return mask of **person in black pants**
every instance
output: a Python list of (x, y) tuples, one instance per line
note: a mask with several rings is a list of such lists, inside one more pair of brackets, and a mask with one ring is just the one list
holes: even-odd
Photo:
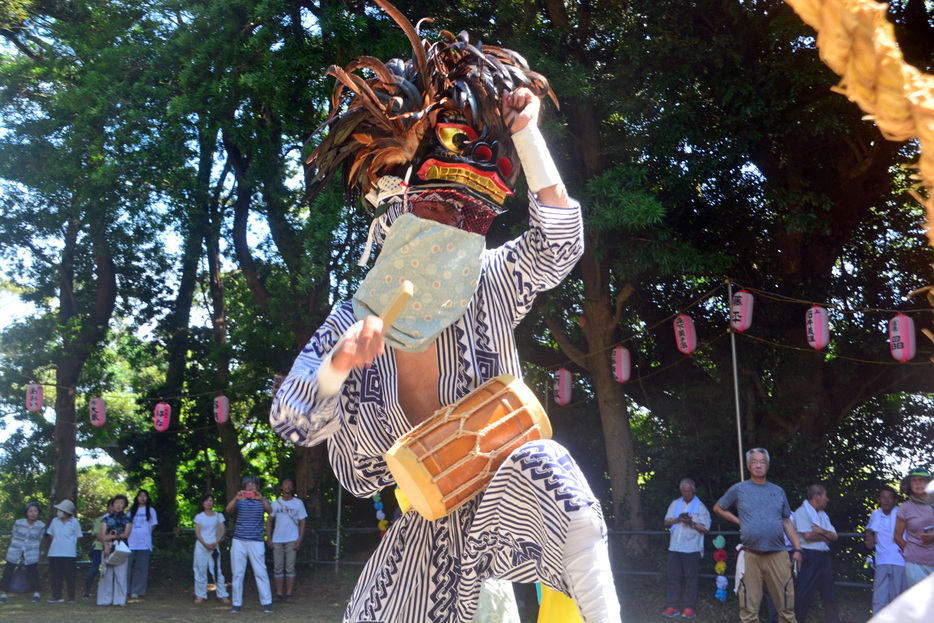
[(19, 565), (22, 564), (27, 578), (27, 590), (33, 591), (33, 603), (39, 602), (40, 598), (39, 590), (40, 584), (38, 569), (38, 563), (40, 552), (40, 544), (46, 527), (44, 522), (38, 520), (42, 508), (37, 502), (29, 502), (24, 509), (25, 518), (16, 520), (13, 525), (10, 545), (7, 552), (6, 563), (0, 585), (0, 603), (6, 603), (7, 599), (6, 591), (10, 590), (14, 574)]
[(81, 528), (75, 514), (75, 504), (70, 500), (64, 500), (54, 507), (57, 511), (57, 515), (50, 523), (47, 534), (53, 538), (48, 551), (49, 571), (52, 594), (51, 603), (64, 603), (62, 589), (64, 583), (67, 587), (69, 604), (75, 602), (75, 590), (77, 547), (77, 541), (82, 535)]
[(816, 593), (820, 594), (824, 609), (825, 623), (839, 623), (839, 612), (835, 591), (831, 552), (828, 544), (837, 541), (838, 535), (824, 510), (828, 503), (828, 496), (825, 488), (819, 484), (813, 484), (808, 487), (807, 498), (795, 512), (794, 521), (803, 550), (803, 560), (796, 583), (795, 617), (798, 623), (804, 623), (807, 619), (807, 613)]

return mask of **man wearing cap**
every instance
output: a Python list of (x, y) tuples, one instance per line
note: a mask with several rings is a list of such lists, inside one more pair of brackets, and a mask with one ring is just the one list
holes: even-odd
[[(745, 573), (739, 581), (740, 620), (746, 623), (757, 623), (764, 582), (777, 607), (781, 623), (795, 623), (795, 594), (783, 533), (793, 545), (793, 562), (800, 568), (802, 557), (798, 535), (790, 518), (791, 510), (784, 491), (778, 486), (768, 482), (769, 454), (764, 448), (754, 448), (745, 453), (750, 479), (733, 485), (714, 506), (714, 511), (723, 518), (740, 526)], [(736, 505), (739, 517), (726, 509)]]
[[(680, 483), (681, 497), (671, 502), (665, 516), (664, 525), (671, 531), (668, 558), (667, 608), (662, 614), (667, 617), (695, 618), (694, 609), (697, 598), (699, 564), (703, 549), (703, 537), (707, 532), (711, 521), (709, 511), (695, 494), (695, 483), (691, 478), (685, 478)], [(678, 600), (684, 583), (684, 612), (678, 610)]]
[(232, 613), (239, 613), (242, 607), (243, 587), (247, 564), (252, 567), (260, 601), (266, 613), (273, 613), (271, 589), (266, 566), (264, 544), (265, 528), (264, 515), (273, 512), (272, 506), (259, 492), (259, 479), (253, 476), (248, 476), (242, 479), (241, 490), (226, 506), (227, 515), (236, 513), (235, 531), (232, 539), (230, 552), (232, 576)]
[(82, 535), (80, 526), (75, 516), (75, 504), (70, 500), (65, 500), (54, 506), (58, 514), (50, 523), (47, 534), (51, 536), (52, 541), (48, 550), (48, 557), (52, 598), (47, 601), (54, 603), (64, 603), (62, 588), (63, 580), (67, 587), (69, 604), (75, 602), (75, 590), (77, 547), (77, 541)]
[(931, 480), (931, 476), (927, 469), (916, 468), (911, 470), (901, 484), (902, 493), (908, 496), (908, 500), (899, 506), (896, 518), (894, 540), (904, 553), (906, 583), (909, 588), (920, 582), (934, 571), (934, 511), (929, 503), (930, 495), (927, 490), (927, 486)]
[(819, 484), (811, 484), (807, 490), (807, 498), (795, 512), (793, 520), (801, 542), (803, 559), (796, 585), (795, 615), (798, 623), (804, 623), (815, 592), (820, 593), (825, 615), (825, 622), (834, 623), (839, 622), (839, 610), (835, 594), (832, 561), (829, 544), (837, 540), (838, 536), (825, 511), (828, 501), (826, 488)]

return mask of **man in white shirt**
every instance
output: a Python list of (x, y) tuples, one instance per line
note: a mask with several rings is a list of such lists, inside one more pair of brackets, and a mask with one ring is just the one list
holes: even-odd
[(873, 511), (865, 530), (865, 543), (868, 549), (875, 551), (875, 572), (873, 588), (872, 613), (878, 613), (906, 589), (904, 556), (894, 540), (894, 534), (896, 518), (897, 495), (893, 488), (886, 487), (879, 491), (877, 500), (879, 508)]
[[(662, 614), (667, 617), (681, 616), (685, 618), (693, 618), (698, 591), (699, 564), (703, 549), (703, 539), (709, 528), (711, 520), (708, 510), (695, 494), (695, 483), (691, 478), (685, 478), (680, 483), (681, 497), (675, 500), (669, 505), (664, 522), (665, 527), (671, 530), (668, 560), (667, 608)], [(680, 612), (677, 606), (682, 587), (682, 579), (684, 587), (684, 610)]]
[(828, 503), (826, 488), (818, 484), (813, 484), (808, 487), (807, 498), (795, 512), (793, 520), (800, 540), (803, 557), (796, 584), (795, 617), (798, 623), (805, 623), (808, 610), (816, 591), (820, 593), (827, 623), (839, 623), (839, 614), (835, 591), (831, 556), (829, 543), (837, 541), (838, 536), (827, 515), (824, 511)]
[(292, 602), (292, 593), (295, 577), (295, 560), (304, 535), (307, 514), (303, 501), (294, 497), (295, 483), (289, 476), (280, 481), (281, 498), (272, 503), (273, 512), (269, 516), (266, 527), (267, 546), (273, 550), (274, 562), (274, 581), (276, 592), (274, 602)]

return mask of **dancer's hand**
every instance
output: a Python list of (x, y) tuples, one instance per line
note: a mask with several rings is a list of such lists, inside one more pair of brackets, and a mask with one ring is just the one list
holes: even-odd
[(333, 354), (331, 358), (331, 364), (336, 372), (345, 373), (354, 368), (368, 367), (383, 351), (384, 344), (383, 339), (385, 328), (383, 321), (380, 317), (372, 315), (351, 326), (342, 337), (340, 346)]
[(522, 87), (513, 91), (503, 93), (501, 112), (504, 122), (512, 134), (517, 133), (531, 123), (536, 123), (541, 107), (541, 101), (526, 87)]

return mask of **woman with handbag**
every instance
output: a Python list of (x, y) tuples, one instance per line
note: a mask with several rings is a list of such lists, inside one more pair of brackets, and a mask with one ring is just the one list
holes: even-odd
[(209, 574), (213, 574), (216, 590), (216, 595), (225, 605), (230, 603), (223, 573), (221, 567), (221, 555), (220, 544), (224, 539), (226, 533), (223, 514), (214, 511), (214, 497), (210, 494), (205, 494), (201, 500), (202, 512), (197, 514), (194, 519), (196, 543), (194, 553), (193, 569), (194, 573), (195, 603), (204, 603), (207, 598), (207, 583)]
[(130, 551), (126, 541), (131, 533), (132, 523), (124, 511), (128, 505), (128, 498), (123, 494), (113, 497), (113, 512), (107, 514), (102, 522), (99, 538), (104, 543), (101, 576), (98, 586), (97, 602), (98, 606), (109, 606), (126, 607), (127, 587), (127, 561)]
[[(35, 502), (29, 502), (24, 509), (25, 518), (16, 520), (13, 524), (11, 542), (6, 555), (6, 564), (0, 584), (0, 603), (6, 603), (7, 597), (6, 592), (24, 592), (33, 591), (32, 603), (40, 602), (38, 564), (40, 552), (40, 544), (45, 531), (45, 526), (44, 522), (37, 520), (42, 511), (40, 505)], [(23, 574), (26, 579), (25, 591), (16, 590), (12, 584), (18, 574)]]
[(67, 587), (69, 603), (75, 603), (75, 591), (77, 548), (77, 543), (82, 535), (81, 527), (75, 515), (75, 504), (70, 500), (63, 500), (54, 507), (57, 511), (57, 515), (50, 523), (47, 533), (52, 539), (48, 552), (49, 569), (52, 597), (48, 601), (52, 603), (64, 603), (62, 588), (64, 583)]

